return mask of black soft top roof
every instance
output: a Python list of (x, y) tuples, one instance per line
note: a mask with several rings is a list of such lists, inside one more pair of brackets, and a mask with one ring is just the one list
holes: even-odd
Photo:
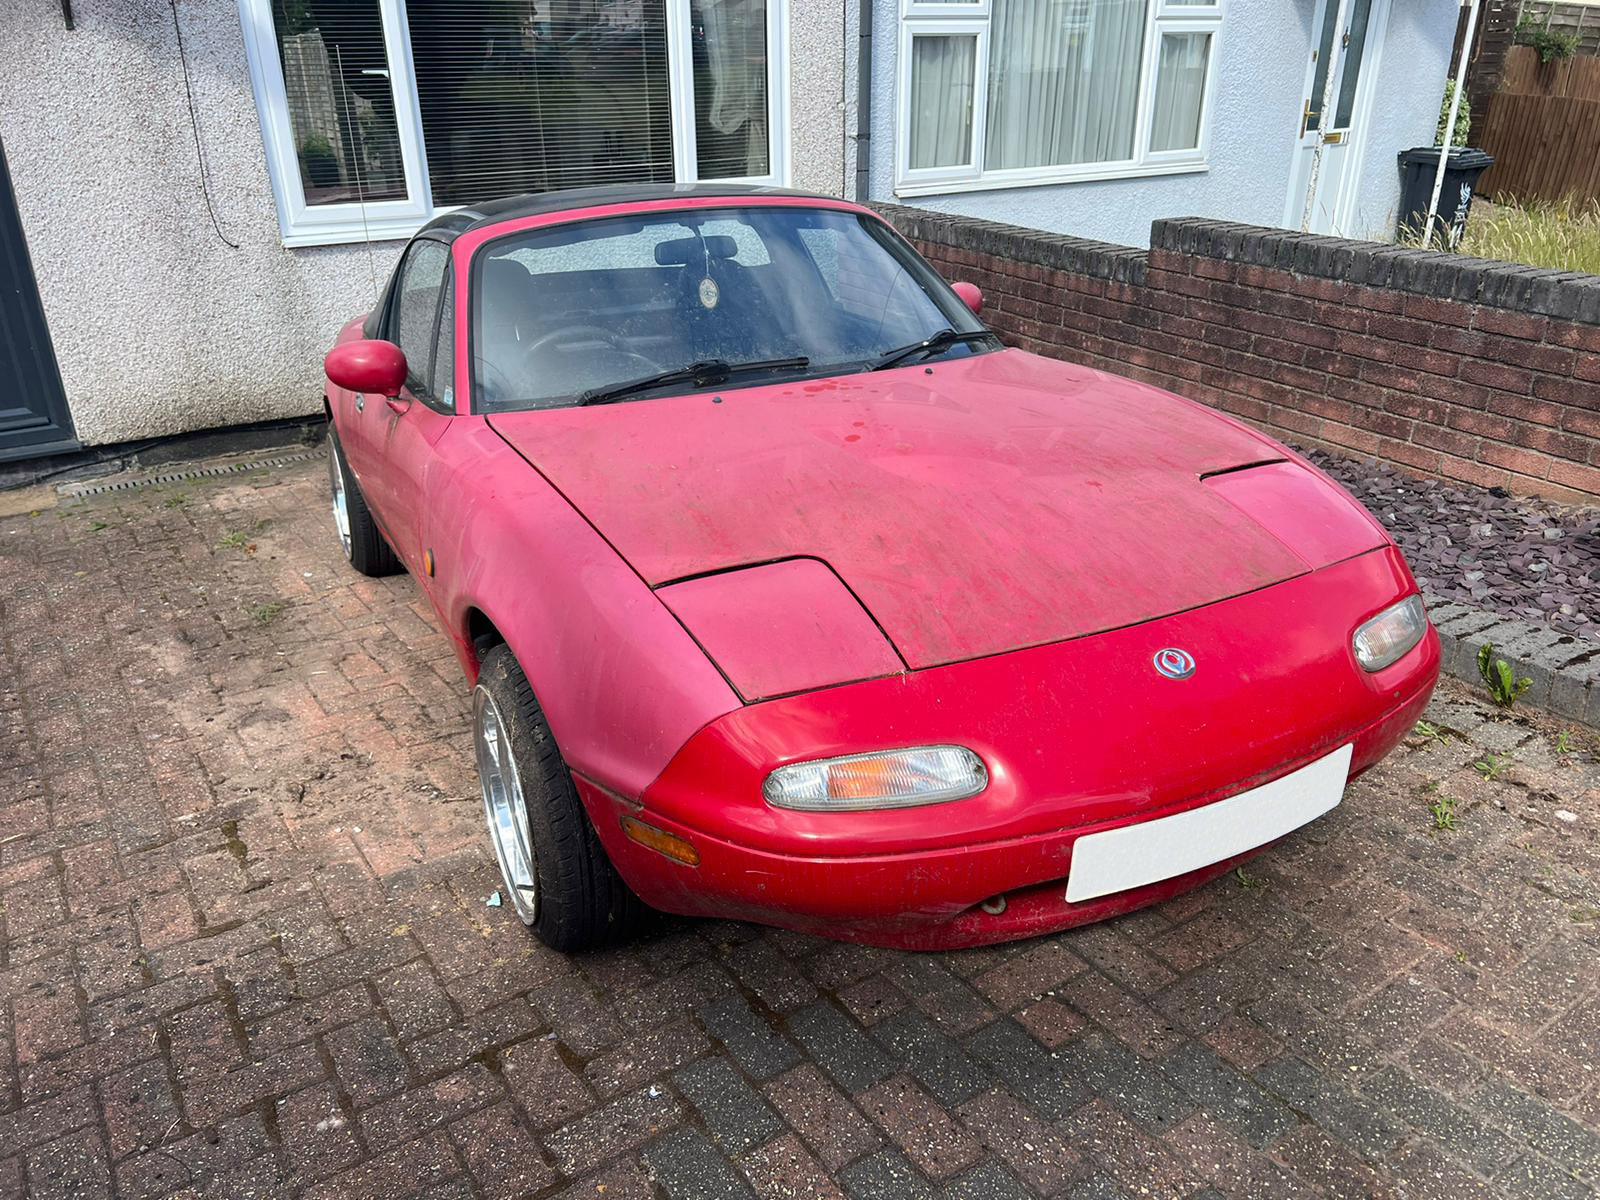
[(575, 209), (639, 202), (707, 197), (736, 199), (759, 196), (783, 196), (820, 200), (832, 199), (812, 193), (769, 186), (719, 183), (695, 183), (691, 184), (637, 184), (593, 186), (511, 196), (459, 209), (432, 219), (421, 231), (452, 238), (470, 230), (507, 221)]

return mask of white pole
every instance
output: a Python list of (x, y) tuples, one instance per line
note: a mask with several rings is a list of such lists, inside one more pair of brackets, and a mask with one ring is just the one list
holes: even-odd
[(1351, 0), (1339, 0), (1333, 34), (1330, 45), (1320, 109), (1318, 115), (1317, 140), (1313, 151), (1301, 227), (1301, 231), (1309, 231), (1313, 217), (1325, 141), (1325, 133), (1332, 111), (1338, 83), (1337, 77), (1342, 71), (1347, 30), (1346, 26)]
[(1445, 134), (1437, 166), (1424, 228), (1423, 246), (1431, 244), (1434, 224), (1437, 214), (1449, 153), (1452, 146), (1458, 109), (1462, 98), (1479, 12), (1480, 0), (1469, 0), (1469, 15), (1456, 75), (1454, 88), (1445, 124)]

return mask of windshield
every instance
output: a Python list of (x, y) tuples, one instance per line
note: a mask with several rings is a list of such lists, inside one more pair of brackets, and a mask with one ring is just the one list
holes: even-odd
[[(837, 209), (754, 206), (734, 209), (680, 210), (541, 228), (495, 240), (478, 253), (474, 275), (474, 379), (480, 412), (568, 406), (619, 387), (630, 398), (699, 389), (709, 377), (732, 386), (862, 370), (886, 353), (945, 331), (976, 333), (984, 328), (931, 268), (877, 221)], [(982, 339), (939, 343), (924, 354), (967, 355), (987, 349)]]

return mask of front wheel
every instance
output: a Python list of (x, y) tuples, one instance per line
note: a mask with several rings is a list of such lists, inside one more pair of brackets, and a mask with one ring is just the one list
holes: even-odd
[(327, 446), (333, 517), (343, 553), (355, 570), (364, 575), (375, 577), (393, 574), (400, 569), (400, 563), (375, 523), (357, 483), (348, 468), (335, 430), (330, 420), (327, 435)]
[(505, 888), (506, 901), (539, 938), (554, 949), (569, 952), (594, 948), (623, 936), (636, 925), (644, 907), (619, 876), (601, 846), (531, 688), (508, 646), (495, 646), (483, 660), (473, 698), (474, 736), (486, 823)]

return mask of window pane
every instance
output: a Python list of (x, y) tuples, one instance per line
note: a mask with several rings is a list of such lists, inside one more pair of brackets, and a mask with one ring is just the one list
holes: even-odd
[(440, 308), (438, 334), (435, 345), (430, 393), (448, 407), (454, 404), (454, 353), (455, 349), (453, 279), (453, 275), (446, 280)]
[(994, 170), (1127, 160), (1132, 159), (1147, 0), (993, 0), (985, 168)]
[[(1351, 117), (1370, 13), (1371, 0), (1352, 0), (1349, 10), (1349, 43), (1345, 46), (1336, 104), (1334, 129), (1347, 128)], [(1327, 78), (1327, 65), (1333, 50), (1338, 0), (1325, 0), (1322, 24), (1306, 124), (1307, 131), (1321, 129), (1321, 112)]]
[(426, 389), (426, 382), (430, 377), (430, 362), (439, 295), (448, 261), (448, 250), (438, 241), (424, 240), (413, 244), (403, 269), (394, 318), (391, 325), (396, 343), (407, 357), (408, 381), (412, 387)]
[(921, 35), (912, 39), (910, 99), (910, 169), (958, 166), (971, 163), (976, 37), (964, 35)]
[(767, 71), (767, 0), (693, 0), (692, 18), (697, 164), (699, 178), (711, 179), (766, 175), (769, 171)]
[(405, 198), (404, 175), (378, 0), (273, 0), (272, 9), (291, 125), (306, 204), (312, 205)]
[(406, 7), (433, 200), (438, 205), (470, 203), (513, 194), (606, 183), (671, 182), (674, 176), (666, 46), (665, 0), (408, 0)]
[(1355, 0), (1350, 9), (1349, 39), (1342, 64), (1339, 94), (1335, 112), (1334, 129), (1346, 129), (1350, 126), (1364, 52), (1372, 0)]
[(1193, 149), (1199, 146), (1200, 118), (1210, 40), (1210, 33), (1164, 34), (1160, 43), (1150, 149), (1154, 152)]

